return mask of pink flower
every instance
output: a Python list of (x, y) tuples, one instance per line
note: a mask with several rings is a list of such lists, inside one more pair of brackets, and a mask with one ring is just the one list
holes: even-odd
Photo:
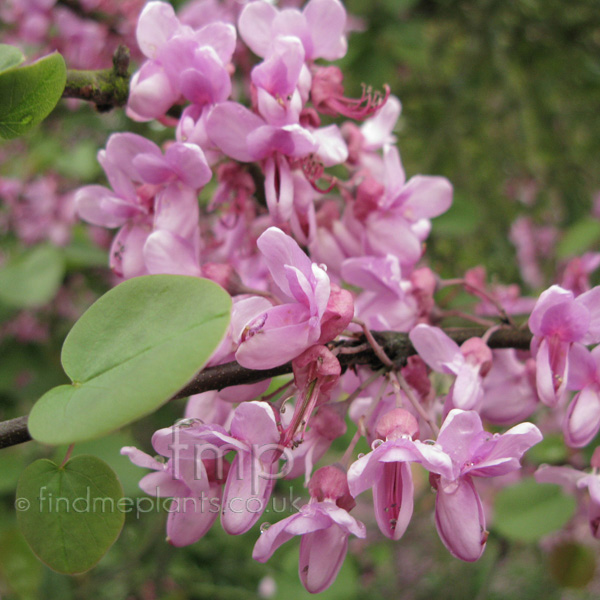
[(381, 531), (388, 538), (397, 540), (402, 537), (410, 521), (413, 511), (413, 499), (414, 489), (411, 470), (409, 462), (423, 462), (431, 472), (439, 473), (441, 469), (449, 472), (451, 468), (451, 458), (440, 448), (412, 440), (419, 435), (419, 428), (415, 417), (406, 410), (398, 408), (386, 413), (378, 422), (376, 432), (377, 439), (372, 445), (373, 450), (352, 464), (348, 472), (348, 481), (350, 492), (354, 497), (372, 487), (376, 520)]
[(226, 100), (231, 92), (231, 81), (226, 67), (231, 59), (236, 43), (235, 27), (221, 22), (210, 23), (195, 31), (190, 27), (180, 23), (171, 5), (164, 2), (149, 2), (144, 8), (139, 18), (136, 35), (140, 50), (149, 58), (133, 76), (130, 85), (127, 113), (133, 119), (142, 121), (160, 117), (182, 96), (197, 105), (211, 104)]
[(479, 338), (470, 338), (460, 347), (440, 329), (424, 324), (418, 324), (409, 334), (410, 340), (420, 356), (434, 371), (457, 375), (450, 395), (453, 406), (466, 410), (477, 406), (483, 397), (483, 378), (491, 368), (492, 360), (492, 353), (488, 346)]
[(495, 424), (506, 425), (519, 422), (526, 418), (538, 407), (539, 403), (535, 383), (535, 361), (530, 357), (524, 362), (519, 360), (513, 348), (493, 350), (493, 365), (483, 381), (483, 399), (480, 412), (482, 418)]
[(336, 327), (326, 329), (328, 339), (323, 339), (322, 320), (326, 318), (331, 296), (331, 287), (326, 271), (312, 262), (301, 250), (296, 242), (274, 226), (261, 235), (257, 243), (276, 285), (281, 291), (288, 302), (274, 306), (265, 298), (251, 297), (235, 303), (232, 318), (233, 340), (240, 342), (235, 359), (246, 368), (267, 369), (280, 365), (294, 358), (316, 343), (329, 341), (343, 330), (352, 317), (347, 303), (342, 303), (345, 311), (343, 318), (333, 319)]
[(600, 475), (597, 473), (600, 468), (600, 449), (597, 447), (594, 451), (591, 461), (592, 473), (587, 473), (583, 471), (577, 470), (570, 466), (553, 466), (543, 465), (538, 468), (534, 475), (537, 482), (542, 483), (551, 483), (560, 485), (568, 491), (572, 493), (577, 489), (587, 488), (589, 493), (588, 516), (590, 530), (593, 537), (600, 540)]
[(278, 458), (282, 450), (278, 444), (280, 436), (272, 406), (265, 402), (253, 401), (240, 404), (235, 411), (231, 423), (229, 435), (219, 426), (207, 426), (201, 437), (208, 443), (219, 449), (221, 457), (230, 450), (234, 450), (236, 455), (231, 465), (225, 485), (221, 514), (221, 523), (225, 531), (232, 535), (243, 534), (253, 526), (263, 513), (277, 477)]
[(449, 411), (435, 444), (450, 456), (452, 463), (452, 468), (430, 478), (437, 491), (436, 504), (436, 526), (441, 539), (452, 555), (466, 561), (476, 561), (484, 550), (487, 538), (485, 518), (481, 501), (473, 482), (473, 477), (493, 477), (507, 474), (520, 468), (519, 461), (525, 451), (542, 440), (542, 435), (537, 427), (530, 423), (521, 423), (503, 434), (491, 434), (484, 431), (479, 415), (474, 411), (464, 411), (456, 409)]
[(239, 17), (238, 28), (241, 36), (244, 41), (257, 56), (265, 57), (270, 53), (271, 45), (278, 35), (296, 36), (302, 43), (307, 61), (311, 61), (321, 57), (327, 60), (336, 60), (346, 55), (347, 45), (344, 33), (346, 18), (346, 13), (342, 4), (337, 0), (310, 0), (301, 12), (296, 9), (287, 9), (279, 11), (268, 2), (258, 1), (247, 4)]
[(164, 153), (152, 142), (136, 134), (124, 133), (110, 136), (105, 150), (99, 152), (98, 159), (105, 171), (112, 189), (97, 185), (86, 186), (76, 191), (75, 202), (80, 217), (90, 223), (106, 227), (122, 227), (113, 241), (111, 251), (111, 266), (118, 275), (127, 278), (150, 273), (167, 273), (199, 276), (199, 216), (196, 190), (205, 185), (212, 176), (201, 148), (191, 144), (172, 143)]
[(260, 562), (266, 562), (272, 555), (276, 549), (295, 535), (301, 535), (299, 569), (299, 574), (302, 584), (310, 593), (318, 593), (329, 587), (335, 579), (343, 563), (348, 547), (348, 538), (351, 533), (360, 538), (366, 537), (366, 530), (364, 525), (350, 516), (347, 512), (355, 505), (349, 494), (345, 474), (334, 466), (320, 468), (314, 475), (309, 486), (311, 497), (310, 502), (297, 513), (263, 530), (253, 550), (253, 558)]
[(570, 403), (563, 426), (565, 441), (570, 447), (583, 447), (589, 445), (600, 429), (600, 346), (596, 346), (590, 353), (582, 344), (573, 344), (569, 354), (569, 361), (570, 367), (567, 385), (569, 389), (579, 390)]
[(168, 510), (167, 529), (167, 539), (173, 546), (185, 546), (193, 543), (205, 535), (217, 518), (221, 502), (223, 480), (227, 475), (229, 464), (224, 460), (214, 460), (212, 452), (209, 458), (197, 453), (197, 443), (205, 427), (192, 421), (178, 424), (173, 427), (157, 431), (152, 438), (152, 444), (159, 454), (169, 458), (166, 463), (160, 462), (134, 447), (125, 447), (121, 449), (121, 454), (128, 456), (135, 465), (156, 471), (143, 477), (139, 484), (141, 489), (151, 495), (159, 497), (174, 497)]
[(537, 369), (536, 380), (540, 400), (549, 406), (555, 406), (565, 392), (569, 371), (569, 351), (574, 343), (590, 344), (600, 342), (600, 285), (575, 298), (572, 292), (555, 285), (541, 294), (529, 318), (529, 327), (534, 336), (531, 347), (536, 360)]

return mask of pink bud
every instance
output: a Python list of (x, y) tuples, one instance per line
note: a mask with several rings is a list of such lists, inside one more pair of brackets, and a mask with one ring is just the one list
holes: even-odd
[(316, 471), (309, 482), (309, 494), (318, 501), (322, 502), (326, 499), (335, 500), (338, 507), (342, 508), (348, 511), (352, 509), (356, 504), (349, 491), (346, 472), (340, 465), (331, 465), (320, 468)]
[(377, 437), (386, 440), (398, 439), (408, 435), (413, 439), (418, 438), (419, 432), (419, 426), (415, 417), (405, 409), (397, 408), (381, 416), (376, 427), (376, 433)]

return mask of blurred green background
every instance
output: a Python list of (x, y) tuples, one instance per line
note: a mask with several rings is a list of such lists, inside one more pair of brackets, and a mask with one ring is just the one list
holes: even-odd
[[(455, 186), (455, 202), (449, 213), (436, 220), (428, 246), (430, 264), (445, 276), (456, 277), (477, 264), (484, 264), (491, 276), (504, 283), (523, 282), (509, 233), (516, 217), (528, 217), (534, 225), (556, 227), (559, 252), (545, 251), (538, 262), (546, 286), (563, 259), (599, 246), (600, 225), (590, 214), (600, 183), (600, 4), (595, 0), (470, 0), (347, 0), (346, 7), (365, 29), (350, 36), (348, 57), (341, 61), (348, 96), (358, 96), (362, 81), (379, 89), (386, 82), (403, 103), (403, 113), (396, 134), (408, 177), (417, 173), (446, 175)], [(128, 515), (123, 535), (95, 569), (76, 578), (55, 574), (37, 561), (16, 529), (13, 506), (16, 483), (21, 469), (39, 456), (62, 457), (52, 449), (29, 444), (0, 452), (0, 596), (5, 599), (231, 599), (307, 597), (297, 578), (298, 539), (286, 544), (265, 566), (254, 562), (250, 554), (259, 529), (240, 537), (225, 536), (217, 525), (204, 540), (186, 549), (175, 549), (164, 542), (164, 514)], [(363, 598), (590, 599), (600, 595), (600, 577), (593, 572), (599, 548), (584, 526), (541, 543), (522, 540), (509, 529), (494, 526), (482, 561), (471, 566), (451, 558), (438, 540), (432, 520), (433, 496), (423, 484), (412, 523), (403, 539), (395, 544), (379, 536), (366, 497), (355, 511), (369, 526), (368, 544), (355, 539), (338, 581), (321, 597), (328, 599), (358, 600)], [(56, 172), (62, 181), (103, 181), (95, 156), (110, 132), (128, 129), (151, 134), (157, 141), (171, 136), (169, 131), (129, 122), (119, 110), (101, 116), (85, 105), (75, 110), (60, 105), (50, 120), (25, 139), (1, 146), (0, 176), (29, 178), (44, 172)], [(58, 316), (51, 300), (41, 317), (51, 336), (47, 343), (23, 343), (5, 334), (0, 344), (0, 420), (24, 414), (44, 391), (64, 380), (58, 359), (60, 346), (73, 319)], [(74, 304), (73, 315), (84, 310), (110, 283), (105, 267), (107, 256), (92, 243), (85, 227), (77, 226), (73, 241), (57, 259), (50, 251), (41, 258), (56, 270), (44, 293), (51, 299), (65, 276)], [(122, 445), (135, 445), (150, 452), (149, 439), (154, 430), (172, 423), (181, 415), (183, 403), (173, 403), (127, 430), (75, 450), (104, 457), (118, 472), (128, 497), (141, 494), (136, 486), (142, 472), (117, 453)], [(531, 463), (564, 461), (566, 449), (559, 442), (547, 444)], [(305, 493), (298, 481), (277, 488), (282, 498)], [(0, 304), (0, 328), (17, 316), (17, 308)], [(12, 254), (17, 244), (9, 232), (0, 241), (2, 254)], [(562, 500), (554, 508), (569, 517), (573, 508)], [(342, 455), (345, 439), (332, 450), (332, 458)]]

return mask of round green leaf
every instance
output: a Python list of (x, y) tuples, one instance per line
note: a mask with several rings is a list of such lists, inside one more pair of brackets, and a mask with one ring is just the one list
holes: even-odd
[(56, 571), (70, 574), (81, 573), (93, 567), (108, 550), (119, 536), (125, 517), (122, 489), (117, 477), (106, 463), (96, 457), (83, 455), (75, 457), (63, 466), (59, 466), (47, 459), (38, 460), (27, 467), (19, 480), (15, 505), (18, 523), (23, 535), (33, 551), (43, 562)]
[(224, 336), (229, 323), (231, 304), (230, 296), (218, 285), (208, 280), (178, 275), (151, 275), (127, 280), (104, 295), (79, 319), (65, 340), (62, 352), (62, 365), (74, 384), (56, 387), (45, 394), (34, 406), (29, 417), (28, 428), (33, 438), (41, 442), (57, 445), (83, 441), (104, 435), (156, 410), (188, 382), (205, 364)]
[(594, 575), (596, 564), (595, 553), (591, 548), (572, 542), (566, 542), (558, 545), (553, 548), (549, 556), (550, 571), (554, 579), (563, 587), (583, 588), (589, 584)]
[(571, 496), (565, 494), (559, 486), (552, 484), (540, 484), (531, 479), (527, 479), (515, 485), (506, 488), (498, 493), (494, 506), (494, 529), (503, 536), (514, 541), (533, 542), (552, 532), (561, 528), (570, 520), (576, 510), (576, 500)]
[(28, 66), (10, 68), (0, 73), (0, 136), (8, 139), (20, 136), (43, 120), (54, 108), (61, 97), (66, 83), (66, 67), (63, 57), (56, 52), (43, 58)]
[(15, 67), (22, 63), (25, 57), (17, 47), (5, 44), (0, 44), (0, 73), (10, 68)]
[(24, 308), (40, 306), (50, 301), (56, 293), (62, 282), (65, 268), (64, 258), (60, 250), (50, 245), (43, 244), (26, 251), (11, 258), (0, 270), (0, 301), (10, 306)]

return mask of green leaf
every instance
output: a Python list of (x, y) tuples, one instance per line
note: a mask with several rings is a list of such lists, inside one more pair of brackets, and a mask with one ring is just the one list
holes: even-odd
[(230, 296), (218, 285), (208, 280), (178, 275), (151, 275), (128, 280), (101, 297), (77, 322), (65, 340), (62, 351), (62, 365), (74, 384), (56, 387), (45, 394), (34, 406), (29, 417), (28, 427), (32, 437), (43, 443), (58, 445), (88, 440), (104, 435), (154, 411), (185, 385), (205, 364), (222, 339), (229, 323), (231, 304)]
[(565, 444), (563, 434), (546, 434), (543, 440), (527, 451), (527, 455), (528, 461), (538, 465), (545, 464), (564, 464), (567, 460), (569, 451)]
[(5, 44), (0, 44), (0, 73), (10, 68), (15, 67), (22, 63), (25, 58), (22, 52), (17, 48), (13, 46)]
[(26, 540), (35, 554), (51, 568), (61, 573), (75, 574), (87, 571), (97, 563), (117, 539), (123, 526), (125, 514), (122, 489), (117, 477), (106, 463), (93, 456), (77, 456), (61, 467), (46, 459), (37, 460), (26, 468), (18, 482), (16, 504), (18, 524)]
[(16, 308), (26, 308), (40, 306), (50, 301), (56, 293), (62, 282), (65, 268), (64, 259), (61, 251), (54, 246), (43, 244), (26, 251), (11, 258), (0, 270), (0, 302)]
[(0, 73), (0, 136), (9, 139), (20, 136), (43, 120), (54, 108), (61, 97), (66, 83), (66, 67), (63, 57), (55, 52), (43, 58), (28, 66), (10, 68)]
[(572, 542), (563, 542), (553, 548), (549, 556), (550, 572), (555, 580), (563, 587), (584, 588), (593, 578), (596, 566), (595, 554), (591, 548)]
[(587, 218), (576, 223), (567, 229), (563, 237), (557, 247), (557, 254), (559, 258), (566, 258), (576, 256), (590, 250), (593, 245), (600, 240), (600, 221), (591, 218)]
[(572, 517), (576, 508), (576, 500), (570, 495), (566, 495), (559, 486), (552, 484), (540, 484), (531, 479), (527, 479), (515, 485), (505, 488), (498, 493), (494, 506), (494, 529), (503, 536), (511, 540), (525, 542), (534, 542), (546, 535), (563, 527)]

